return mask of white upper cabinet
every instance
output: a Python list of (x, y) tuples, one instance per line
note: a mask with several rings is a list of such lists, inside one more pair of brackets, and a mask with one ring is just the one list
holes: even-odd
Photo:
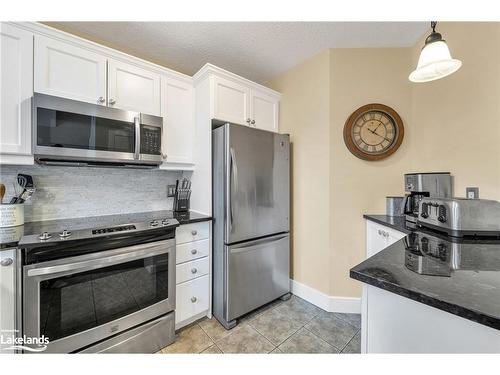
[(212, 118), (225, 121), (241, 124), (245, 124), (250, 123), (249, 101), (250, 93), (250, 89), (246, 86), (237, 82), (220, 77), (213, 77), (213, 95)]
[(42, 93), (95, 104), (106, 105), (106, 57), (89, 50), (42, 36), (36, 34), (34, 52), (34, 91)]
[(272, 90), (254, 83), (213, 66), (202, 68), (201, 73), (204, 69), (215, 70), (215, 74), (210, 75), (211, 92), (210, 96), (211, 100), (210, 115), (212, 119), (235, 123), (275, 132), (279, 131), (278, 121), (280, 94)]
[(137, 111), (148, 114), (160, 116), (161, 111), (160, 96), (160, 75), (148, 70), (143, 69), (133, 65), (110, 59), (108, 62), (108, 106), (126, 110)]
[(252, 115), (251, 122), (250, 124), (257, 128), (274, 132), (278, 132), (279, 98), (257, 90), (253, 89), (250, 96), (250, 108)]
[(1, 68), (0, 83), (1, 96), (0, 113), (0, 163), (19, 164), (33, 164), (33, 158), (31, 154), (31, 98), (33, 94), (33, 34), (4, 23), (0, 23), (0, 64)]
[(188, 169), (194, 164), (193, 157), (193, 151), (195, 134), (194, 113), (194, 90), (191, 82), (174, 79), (166, 76), (161, 76), (161, 112), (163, 119), (164, 126), (162, 148), (164, 161), (161, 167), (166, 169), (177, 167), (182, 167), (181, 164)]

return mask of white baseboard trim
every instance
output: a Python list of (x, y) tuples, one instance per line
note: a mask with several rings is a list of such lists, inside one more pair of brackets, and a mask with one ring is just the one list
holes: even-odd
[(329, 312), (352, 313), (361, 313), (361, 298), (349, 297), (330, 296), (301, 283), (291, 279), (291, 293), (307, 301), (324, 310)]

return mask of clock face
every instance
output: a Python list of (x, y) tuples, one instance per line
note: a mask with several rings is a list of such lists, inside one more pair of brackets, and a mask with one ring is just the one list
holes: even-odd
[(361, 114), (355, 121), (352, 127), (351, 136), (354, 141), (355, 146), (362, 152), (375, 155), (384, 153), (393, 146), (397, 137), (397, 127), (394, 120), (388, 114), (381, 111), (373, 110)]
[(393, 153), (398, 149), (402, 142), (404, 134), (404, 127), (400, 116), (391, 108), (382, 104), (374, 103), (359, 107), (347, 120), (344, 127), (344, 140), (349, 151), (360, 159), (373, 161), (374, 160), (380, 160), (387, 157)]

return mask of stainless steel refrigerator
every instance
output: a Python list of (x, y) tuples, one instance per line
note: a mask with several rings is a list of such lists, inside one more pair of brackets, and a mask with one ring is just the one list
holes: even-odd
[(288, 298), (290, 290), (290, 238), (289, 234), (290, 222), (289, 218), (290, 206), (290, 145), (288, 136), (239, 125), (227, 123), (214, 128), (212, 133), (213, 173), (213, 213), (214, 217), (213, 248), (213, 313), (219, 322), (229, 329), (236, 325), (236, 319), (257, 308), (278, 298)]

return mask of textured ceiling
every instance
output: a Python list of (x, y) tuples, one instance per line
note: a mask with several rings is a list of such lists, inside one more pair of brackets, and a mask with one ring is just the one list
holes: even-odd
[(428, 30), (428, 23), (424, 22), (229, 22), (225, 23), (213, 22), (51, 22), (46, 24), (162, 65), (187, 74), (192, 75), (208, 62), (257, 82), (264, 82), (282, 73), (324, 49), (331, 48), (406, 47), (413, 45)]

